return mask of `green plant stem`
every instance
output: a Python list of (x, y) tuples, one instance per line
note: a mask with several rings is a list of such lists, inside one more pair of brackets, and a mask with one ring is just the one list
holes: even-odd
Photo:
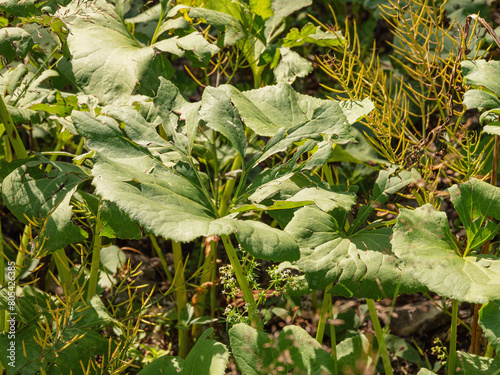
[(330, 186), (331, 187), (335, 185), (335, 182), (333, 178), (332, 172), (328, 164), (329, 163), (327, 163), (323, 165), (323, 171), (327, 179), (327, 181)]
[(261, 320), (258, 314), (256, 301), (251, 290), (240, 263), (235, 250), (230, 240), (229, 236), (223, 234), (221, 237), (227, 254), (237, 280), (243, 295), (245, 301), (248, 306), (248, 313), (251, 321), (258, 329), (262, 330), (263, 328)]
[[(227, 210), (229, 206), (229, 203), (237, 180), (238, 179), (234, 178), (227, 181), (225, 185), (222, 197), (220, 201), (219, 212), (218, 210), (220, 216), (225, 216)], [(234, 160), (231, 169), (233, 171), (240, 169), (242, 164), (242, 160), (240, 155), (237, 155)]]
[(157, 241), (155, 236), (152, 234), (149, 236), (153, 247), (155, 250), (158, 256), (163, 267), (165, 273), (169, 282), (172, 284), (173, 280), (173, 278), (168, 268), (168, 265), (165, 258), (161, 248), (160, 247)]
[(383, 363), (385, 372), (386, 375), (392, 375), (393, 373), (390, 360), (384, 338), (384, 336), (377, 314), (373, 298), (372, 300), (367, 298), (366, 300), (377, 340), (379, 347), (379, 353), (382, 358)]
[(162, 5), (160, 13), (160, 17), (159, 19), (152, 38), (151, 43), (152, 44), (156, 43), (157, 39), (159, 36), (158, 32), (163, 22), (164, 16), (164, 10)]
[[(205, 260), (203, 264), (199, 282), (200, 286), (200, 290), (197, 294), (196, 309), (197, 316), (204, 316), (207, 303), (207, 297), (208, 295), (210, 300), (211, 314), (212, 318), (215, 317), (216, 301), (214, 292), (215, 287), (214, 283), (216, 274), (216, 251), (218, 238), (214, 236), (205, 238), (204, 250), (201, 250), (205, 256)], [(201, 325), (193, 325), (192, 332), (193, 339), (197, 339), (201, 333)], [(203, 290), (207, 284), (211, 284), (210, 288)]]
[(320, 318), (318, 325), (316, 336), (316, 341), (322, 345), (324, 333), (326, 325), (326, 322), (330, 313), (329, 307), (331, 304), (331, 296), (327, 292), (332, 288), (333, 284), (329, 284), (325, 289), (323, 299), (321, 307)]
[(81, 155), (81, 154), (83, 150), (84, 144), (84, 140), (83, 136), (82, 136), (77, 146), (77, 149), (75, 151), (75, 155), (77, 156)]
[(458, 309), (458, 301), (453, 299), (452, 306), (452, 316), (451, 323), (450, 342), (450, 346), (448, 356), (447, 367), (447, 375), (454, 375), (456, 370), (456, 364), (455, 366), (456, 358), (456, 347), (457, 331)]
[(30, 234), (30, 229), (29, 225), (26, 225), (21, 239), (21, 243), (16, 257), (15, 272), (15, 277), (16, 281), (19, 279), (24, 262), (25, 258), (25, 253), (26, 253), (29, 242)]
[(70, 263), (64, 250), (65, 249), (58, 249), (52, 255), (54, 259), (63, 288), (65, 293), (69, 295), (73, 293), (75, 289), (73, 283), (73, 276), (71, 272)]
[(187, 294), (184, 273), (181, 242), (172, 241), (172, 247), (174, 258), (174, 265), (176, 272), (175, 278), (176, 282), (175, 286), (176, 296), (177, 314), (179, 327), (178, 330), (179, 357), (183, 359), (186, 357), (189, 351), (189, 338), (188, 331), (181, 328), (181, 322), (182, 312), (187, 310)]
[(328, 307), (331, 314), (332, 321), (329, 326), (330, 327), (330, 331), (331, 345), (332, 352), (331, 356), (334, 361), (334, 374), (337, 374), (337, 357), (336, 338), (335, 325), (333, 324), (333, 320), (334, 318), (332, 300), (333, 296), (331, 295), (330, 294), (329, 303), (329, 307)]
[(28, 154), (23, 144), (12, 119), (3, 100), (2, 96), (0, 96), (0, 119), (4, 126), (8, 137), (11, 144), (18, 159), (24, 159), (28, 157)]
[(486, 350), (485, 357), (492, 358), (493, 356), (494, 351), (494, 347), (492, 346), (490, 342), (488, 342), (487, 348)]
[(100, 232), (103, 226), (99, 213), (98, 213), (96, 217), (96, 222), (95, 226), (93, 243), (92, 250), (92, 258), (88, 289), (87, 292), (87, 301), (90, 301), (92, 297), (96, 294), (98, 281), (99, 277), (100, 253), (102, 244), (102, 239), (100, 235)]
[(210, 253), (211, 258), (212, 270), (211, 279), (212, 285), (210, 289), (210, 296), (211, 314), (211, 318), (215, 318), (215, 316), (217, 305), (217, 290), (215, 282), (217, 275), (217, 246), (218, 242), (212, 241), (211, 244), (211, 255)]

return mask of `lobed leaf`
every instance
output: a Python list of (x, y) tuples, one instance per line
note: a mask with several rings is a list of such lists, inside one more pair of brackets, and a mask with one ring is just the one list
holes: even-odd
[(493, 346), (497, 352), (500, 350), (500, 322), (498, 318), (500, 311), (500, 301), (496, 300), (495, 301), (491, 301), (486, 304), (482, 306), (479, 312), (479, 324), (483, 331), (491, 346)]
[(392, 254), (389, 239), (392, 232), (388, 227), (369, 231), (364, 230), (347, 237), (343, 232), (343, 222), (346, 218), (337, 211), (326, 213), (312, 207), (304, 207), (297, 211), (285, 230), (294, 237), (300, 248), (301, 256), (297, 264), (304, 272), (310, 287), (320, 290), (334, 282), (332, 293), (348, 297), (363, 297), (377, 299), (392, 297), (396, 292), (403, 293), (410, 293), (426, 290), (403, 266), (402, 262), (397, 260)]
[(482, 86), (490, 90), (498, 96), (500, 96), (500, 81), (499, 77), (500, 69), (500, 61), (488, 61), (481, 59), (476, 60), (467, 60), (462, 62), (462, 75), (463, 73), (465, 83), (475, 86)]
[(148, 95), (153, 96), (160, 82), (158, 77), (168, 77), (173, 74), (173, 70), (168, 60), (160, 54), (167, 53), (182, 56), (188, 51), (193, 51), (200, 60), (206, 61), (212, 54), (217, 52), (218, 48), (207, 42), (201, 34), (193, 33), (181, 38), (172, 37), (144, 47), (129, 33), (126, 26), (115, 12), (113, 6), (102, 0), (91, 1), (82, 3), (74, 0), (68, 6), (60, 8), (56, 14), (64, 23), (68, 29), (67, 47), (69, 52), (69, 60), (61, 59), (57, 67), (85, 93), (94, 95), (103, 103), (126, 103), (137, 87), (139, 92)]
[[(331, 374), (334, 367), (333, 359), (303, 328), (291, 325), (284, 327), (276, 339), (270, 339), (267, 333), (258, 330), (245, 324), (240, 323), (233, 326), (229, 332), (232, 351), (237, 364), (243, 375), (259, 375), (265, 373), (287, 373), (293, 370), (293, 374)], [(283, 361), (281, 353), (288, 352), (293, 362)]]
[(405, 267), (415, 278), (432, 291), (446, 297), (452, 298), (457, 300), (483, 304), (490, 300), (500, 299), (500, 260), (493, 256), (485, 255), (474, 255), (462, 257), (457, 243), (449, 228), (448, 220), (445, 213), (436, 211), (432, 205), (428, 204), (414, 210), (402, 209), (394, 229), (394, 235), (392, 240), (393, 252), (404, 261)]

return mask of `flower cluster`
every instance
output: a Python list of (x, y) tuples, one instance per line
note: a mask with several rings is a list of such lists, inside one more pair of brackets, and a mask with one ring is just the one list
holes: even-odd
[[(270, 278), (270, 282), (265, 290), (257, 281), (257, 271), (260, 265), (253, 257), (247, 256), (244, 265), (245, 276), (252, 290), (257, 291), (256, 299), (257, 305), (263, 304), (267, 298), (280, 296), (288, 290), (296, 290), (298, 287), (298, 281), (296, 277), (292, 275), (292, 271), (289, 269), (280, 270), (278, 265), (271, 266), (266, 271)], [(241, 291), (238, 286), (233, 269), (231, 265), (219, 267), (220, 281), (223, 287), (222, 293), (226, 296), (228, 304), (223, 314), (229, 324), (234, 324), (248, 321), (248, 305), (241, 306)]]

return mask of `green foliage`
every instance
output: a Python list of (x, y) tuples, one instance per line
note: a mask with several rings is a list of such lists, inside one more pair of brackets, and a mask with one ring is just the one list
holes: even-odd
[[(265, 373), (272, 373), (285, 374), (292, 370), (297, 374), (332, 374), (333, 360), (329, 354), (302, 328), (295, 326), (287, 326), (280, 333), (278, 337), (271, 339), (265, 332), (259, 331), (245, 324), (241, 323), (233, 326), (229, 332), (232, 351), (238, 366), (244, 375), (255, 375)], [(280, 353), (288, 353), (285, 357)]]

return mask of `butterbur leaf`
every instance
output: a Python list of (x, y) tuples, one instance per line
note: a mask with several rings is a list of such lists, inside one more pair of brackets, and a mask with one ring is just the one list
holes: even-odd
[(329, 214), (312, 207), (304, 207), (297, 211), (285, 230), (293, 236), (300, 248), (301, 256), (297, 264), (304, 273), (310, 287), (320, 290), (334, 282), (332, 293), (348, 297), (363, 297), (377, 299), (392, 297), (396, 292), (403, 293), (411, 293), (426, 289), (406, 271), (402, 263), (392, 254), (389, 239), (392, 233), (389, 228), (382, 228), (368, 231), (362, 230), (348, 237), (343, 232), (345, 216), (337, 210)]
[(278, 65), (273, 69), (276, 80), (278, 83), (283, 82), (290, 84), (294, 82), (297, 77), (301, 78), (305, 77), (312, 72), (313, 68), (311, 63), (307, 60), (302, 57), (297, 53), (289, 49), (284, 47), (279, 49), (281, 54), (281, 59)]
[[(277, 338), (271, 339), (264, 331), (259, 331), (245, 324), (241, 323), (233, 326), (229, 332), (231, 347), (237, 364), (243, 375), (257, 375), (274, 372), (281, 367), (280, 373), (287, 373), (292, 370), (294, 374), (333, 374), (334, 362), (330, 355), (301, 327), (291, 325), (284, 327)], [(292, 361), (281, 361), (281, 354), (287, 352)]]
[(201, 18), (208, 24), (213, 26), (224, 33), (222, 37), (223, 41), (221, 44), (225, 46), (234, 44), (239, 40), (245, 37), (244, 28), (239, 19), (235, 18), (233, 15), (239, 12), (232, 12), (226, 13), (210, 9), (209, 8), (206, 3), (204, 8), (197, 8), (184, 5), (178, 5), (171, 9), (167, 15), (167, 17), (171, 18), (178, 14), (181, 11), (188, 11), (188, 16), (191, 18)]
[(500, 97), (500, 78), (499, 80), (500, 65), (499, 61), (488, 61), (481, 59), (477, 60), (467, 60), (462, 62), (462, 75), (463, 73), (465, 83), (474, 86), (482, 86), (493, 92)]
[(497, 96), (482, 90), (472, 89), (465, 92), (463, 100), (463, 104), (469, 109), (477, 108), (480, 110), (487, 108), (500, 108), (500, 101)]
[(457, 365), (458, 369), (457, 374), (469, 375), (496, 374), (500, 374), (500, 357), (490, 358), (472, 354), (460, 351), (457, 352), (458, 363)]
[(274, 13), (272, 7), (272, 1), (270, 0), (250, 0), (249, 6), (253, 13), (257, 14), (265, 20), (273, 16)]
[(361, 119), (365, 116), (369, 114), (374, 108), (374, 103), (370, 99), (366, 98), (362, 100), (343, 100), (339, 101), (339, 105), (340, 105), (350, 124), (353, 124)]
[[(11, 212), (26, 225), (30, 221), (38, 224), (41, 230), (36, 242), (37, 249), (51, 252), (72, 243), (78, 242), (87, 238), (87, 233), (72, 222), (72, 208), (70, 201), (79, 184), (89, 178), (88, 172), (85, 168), (62, 162), (52, 162), (44, 156), (29, 158), (22, 166), (15, 168), (2, 182), (2, 198)], [(50, 172), (45, 172), (48, 165), (52, 166)]]
[(494, 256), (486, 255), (474, 255), (462, 257), (457, 241), (450, 230), (446, 213), (436, 211), (432, 205), (428, 204), (415, 210), (401, 209), (394, 230), (394, 235), (392, 240), (393, 252), (404, 261), (405, 267), (415, 278), (432, 291), (440, 295), (462, 301), (483, 304), (490, 300), (500, 300), (500, 260)]
[(154, 106), (157, 115), (163, 119), (164, 123), (171, 120), (172, 112), (179, 114), (179, 119), (185, 121), (185, 126), (184, 133), (187, 138), (190, 152), (194, 146), (194, 143), (200, 117), (199, 110), (201, 103), (190, 103), (182, 96), (178, 88), (172, 83), (160, 76), (160, 86), (158, 90), (157, 95), (154, 99)]
[(419, 375), (436, 375), (436, 373), (425, 368), (423, 368), (416, 374)]
[(117, 207), (115, 203), (104, 200), (101, 204), (100, 211), (101, 219), (103, 223), (103, 228), (100, 233), (100, 235), (110, 238), (133, 239), (138, 240), (142, 238), (142, 233), (138, 224), (130, 220), (130, 219), (122, 210)]
[(322, 140), (322, 135), (330, 136), (331, 142), (338, 144), (344, 144), (354, 140), (349, 130), (350, 126), (339, 105), (336, 102), (330, 101), (324, 103), (316, 109), (314, 111), (311, 119), (286, 130), (282, 129), (270, 140), (262, 151), (252, 158), (249, 164), (253, 167), (269, 157), (277, 153), (285, 150), (294, 143), (307, 139), (316, 139), (318, 142)]
[(221, 375), (225, 374), (225, 370), (229, 359), (229, 353), (227, 347), (223, 344), (212, 339), (208, 339), (208, 336), (212, 334), (214, 330), (213, 328), (207, 328), (201, 335), (196, 342), (196, 343), (185, 358), (182, 374), (189, 375)]
[(201, 173), (195, 171), (189, 163), (164, 157), (170, 152), (171, 145), (158, 136), (150, 134), (151, 130), (150, 125), (140, 116), (135, 119), (124, 110), (120, 115), (118, 109), (107, 108), (106, 112), (121, 120), (127, 118), (126, 125), (106, 116), (93, 117), (89, 113), (73, 112), (73, 122), (80, 133), (89, 139), (88, 146), (95, 151), (93, 174), (97, 194), (116, 205), (119, 210), (133, 221), (138, 223), (148, 232), (181, 242), (188, 242), (200, 237), (237, 233), (243, 247), (254, 256), (266, 259), (287, 260), (297, 259), (298, 253), (296, 245), (288, 235), (261, 223), (246, 222), (229, 217), (218, 218), (217, 212), (204, 184)]
[(421, 177), (417, 170), (413, 169), (410, 171), (402, 171), (393, 176), (391, 176), (395, 171), (394, 169), (390, 169), (387, 171), (381, 171), (375, 183), (373, 190), (373, 195), (376, 201), (381, 203), (385, 203), (389, 197), (389, 194), (393, 194), (411, 183), (417, 182)]
[(489, 302), (482, 307), (479, 312), (479, 323), (484, 333), (490, 344), (494, 347), (497, 352), (500, 351), (500, 322), (498, 318), (500, 311), (500, 301), (496, 300)]
[(452, 186), (449, 190), (450, 194), (450, 198), (466, 230), (467, 236), (467, 251), (470, 249), (477, 249), (485, 242), (495, 236), (500, 227), (491, 221), (487, 221), (487, 217), (492, 217), (497, 220), (500, 220), (500, 189), (488, 183), (475, 179), (471, 179), (467, 182), (459, 185)]
[(341, 45), (345, 44), (345, 40), (342, 36), (340, 32), (325, 31), (321, 30), (321, 27), (309, 23), (300, 30), (295, 28), (290, 31), (285, 38), (283, 44), (284, 47), (290, 47), (301, 46), (305, 43), (315, 44), (319, 46), (332, 48)]
[[(115, 12), (114, 7), (102, 0), (82, 3), (75, 0), (67, 6), (59, 9), (57, 15), (64, 23), (68, 29), (67, 48), (69, 52), (69, 60), (61, 59), (57, 67), (85, 93), (95, 95), (103, 104), (114, 103), (126, 103), (137, 88), (139, 93), (152, 96), (160, 84), (158, 77), (170, 77), (174, 72), (169, 62), (161, 53), (167, 53), (179, 56), (184, 56), (186, 51), (193, 51), (200, 60), (206, 61), (210, 55), (217, 52), (218, 48), (207, 42), (201, 34), (193, 33), (181, 38), (175, 36), (144, 47), (129, 33), (126, 26)], [(109, 72), (121, 72), (110, 76)]]
[(364, 365), (363, 367), (367, 368), (370, 361), (369, 351), (370, 353), (370, 343), (364, 334), (359, 332), (354, 336), (344, 340), (337, 345), (337, 369), (339, 370), (339, 374), (345, 374), (350, 373), (355, 374), (359, 374), (360, 363)]
[[(325, 211), (331, 211), (337, 208), (348, 210), (354, 205), (356, 197), (355, 193), (344, 186), (336, 186), (330, 187), (322, 181), (310, 177), (302, 173), (275, 174), (278, 167), (273, 168), (275, 169), (265, 171), (256, 177), (254, 181), (248, 188), (246, 193), (253, 193), (247, 198), (255, 204), (267, 205), (272, 212), (272, 207), (281, 206), (281, 209), (293, 208), (313, 204)], [(290, 203), (295, 203), (295, 206)]]
[(0, 55), (2, 57), (9, 63), (17, 57), (25, 58), (33, 48), (35, 44), (30, 34), (25, 30), (21, 28), (5, 27), (0, 30), (0, 51), (3, 51)]
[(231, 105), (230, 97), (227, 93), (224, 86), (218, 88), (208, 87), (204, 90), (200, 111), (200, 115), (207, 125), (225, 136), (242, 157), (244, 157), (247, 145), (244, 128), (239, 118), (239, 113), (237, 109)]
[(308, 6), (312, 5), (312, 0), (273, 0), (272, 3), (272, 8), (275, 14), (266, 22), (266, 37), (272, 31), (274, 31), (275, 27), (286, 17), (299, 10)]
[(142, 370), (137, 375), (168, 375), (178, 373), (182, 373), (182, 369), (184, 364), (184, 360), (179, 357), (173, 357), (165, 355), (156, 359), (149, 364)]
[(289, 234), (277, 229), (272, 228), (263, 223), (255, 221), (237, 221), (236, 226), (237, 230), (236, 234), (239, 242), (244, 249), (255, 257), (262, 259), (271, 259), (275, 261), (281, 261), (286, 260), (290, 261), (299, 259), (299, 248), (293, 239)]

